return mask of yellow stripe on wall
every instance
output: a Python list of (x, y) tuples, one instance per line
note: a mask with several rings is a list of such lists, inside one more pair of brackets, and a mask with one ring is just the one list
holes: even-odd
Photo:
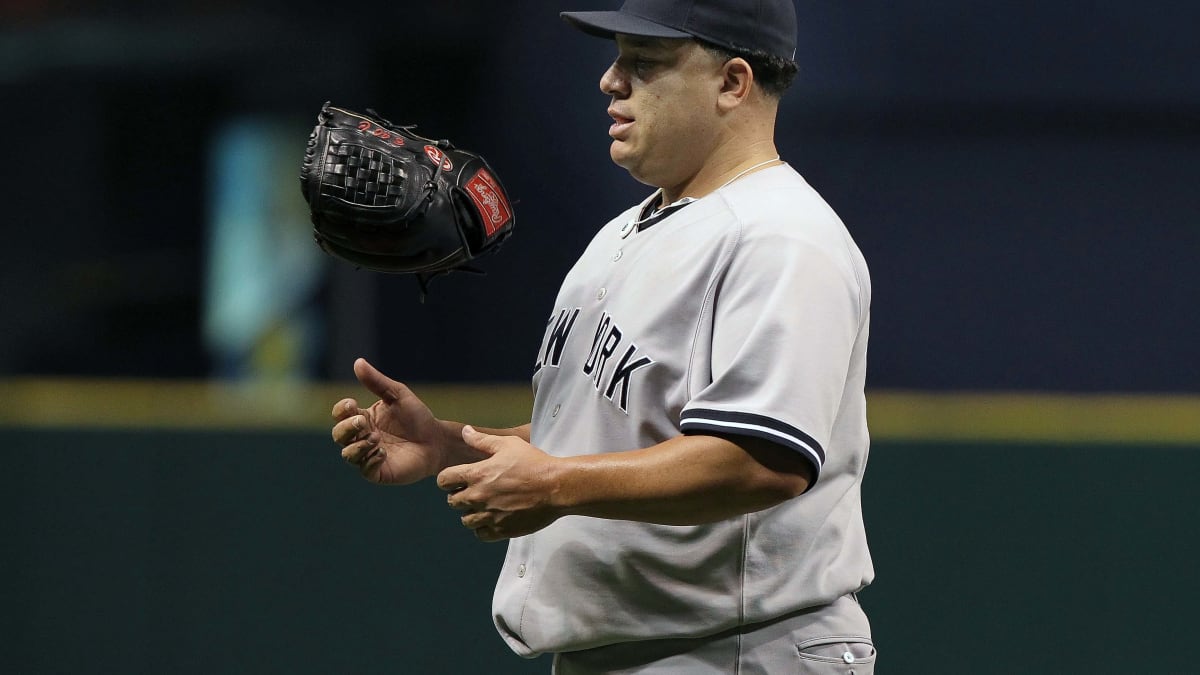
[(933, 393), (906, 391), (875, 391), (868, 395), (869, 426), (873, 437), (886, 440), (941, 441), (957, 440), (994, 441), (1200, 444), (1200, 396), (1133, 394), (1040, 394), (983, 392)]
[[(328, 432), (333, 404), (343, 397), (357, 397), (361, 403), (375, 400), (354, 382), (313, 384), (290, 383), (232, 384), (213, 381), (36, 379), (14, 378), (0, 381), (0, 427), (133, 428), (308, 430)], [(938, 393), (873, 389), (868, 395), (869, 426), (875, 440), (1070, 442), (1200, 444), (1200, 396), (1056, 394), (973, 392)], [(415, 384), (411, 386), (439, 416), (496, 428), (528, 422), (533, 397), (529, 384), (497, 384), (475, 385)]]
[[(377, 400), (354, 381), (343, 384), (261, 383), (234, 384), (214, 381), (142, 380), (70, 380), (14, 379), (0, 381), (0, 427), (8, 426), (108, 428), (257, 429), (330, 429), (332, 408), (341, 398), (354, 397), (362, 406)], [(413, 390), (438, 414), (448, 419), (464, 417), (481, 426), (509, 426), (528, 423), (532, 401), (531, 387), (527, 385), (412, 385)]]

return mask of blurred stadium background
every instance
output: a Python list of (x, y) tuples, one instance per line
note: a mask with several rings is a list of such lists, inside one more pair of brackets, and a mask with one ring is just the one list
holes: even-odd
[[(367, 486), (341, 464), (327, 431), (328, 408), (356, 390), (349, 364), (361, 354), (427, 396), (438, 413), (486, 424), (517, 424), (527, 412), (531, 364), (559, 279), (604, 220), (648, 192), (607, 161), (605, 100), (595, 85), (612, 51), (563, 27), (555, 13), (603, 3), (469, 0), (336, 7), (317, 2), (0, 2), (0, 112), (13, 142), (0, 185), (8, 209), (0, 252), (0, 500), (0, 608), (0, 669), (11, 673), (144, 672), (548, 673), (548, 663), (512, 657), (492, 631), (487, 605), (503, 548), (470, 541), (432, 486), (390, 490)], [(869, 389), (874, 443), (864, 505), (879, 578), (862, 596), (876, 626), (884, 673), (1195, 673), (1188, 649), (1198, 593), (1195, 477), (1200, 474), (1200, 41), (1200, 5), (1192, 2), (807, 2), (801, 2), (800, 80), (784, 101), (780, 150), (840, 212), (869, 260), (875, 287)], [(305, 139), (324, 100), (379, 112), (487, 155), (516, 201), (518, 232), (480, 276), (440, 278), (422, 305), (414, 280), (361, 273), (325, 258), (311, 245), (296, 177)]]

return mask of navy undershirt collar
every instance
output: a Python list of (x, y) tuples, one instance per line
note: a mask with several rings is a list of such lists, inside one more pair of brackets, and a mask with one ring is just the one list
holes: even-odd
[[(661, 208), (656, 208), (655, 205), (658, 201), (658, 197), (650, 200), (642, 209), (636, 222), (637, 231), (643, 231), (663, 220), (677, 211), (690, 204), (696, 201), (694, 198), (684, 198), (680, 200)], [(657, 196), (662, 197), (661, 193)]]

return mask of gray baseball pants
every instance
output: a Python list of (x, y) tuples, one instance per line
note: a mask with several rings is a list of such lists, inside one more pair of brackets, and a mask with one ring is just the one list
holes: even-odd
[(854, 596), (848, 595), (827, 606), (805, 610), (769, 622), (741, 627), (703, 638), (671, 639), (624, 643), (580, 651), (556, 654), (553, 664), (552, 675), (873, 675), (876, 653), (871, 640), (869, 623)]

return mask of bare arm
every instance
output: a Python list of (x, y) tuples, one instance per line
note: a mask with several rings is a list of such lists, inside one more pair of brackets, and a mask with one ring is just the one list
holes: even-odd
[(447, 501), (452, 507), (466, 512), (461, 521), (483, 540), (497, 540), (532, 533), (566, 514), (677, 525), (707, 523), (767, 508), (803, 493), (812, 480), (811, 468), (806, 461), (786, 449), (767, 442), (739, 437), (735, 441), (715, 436), (680, 436), (651, 447), (617, 453), (561, 458), (553, 457), (518, 439), (487, 435), (468, 429), (463, 433), (468, 445), (490, 455), (488, 460), (447, 469), (437, 476), (439, 486), (451, 493)]
[(550, 456), (530, 444), (530, 424), (500, 429), (474, 429), (459, 422), (438, 419), (408, 387), (385, 376), (361, 359), (354, 364), (357, 377), (380, 400), (368, 408), (360, 408), (353, 398), (335, 404), (333, 438), (343, 446), (342, 455), (374, 483), (407, 484), (435, 474), (452, 507), (466, 512), (461, 521), (484, 540), (497, 540), (531, 533), (566, 515), (573, 515), (680, 525), (707, 523), (767, 508), (803, 493), (813, 479), (811, 466), (795, 453), (774, 444), (747, 437), (679, 436), (651, 447), (616, 453), (559, 458)]
[(811, 480), (811, 466), (793, 452), (779, 446), (747, 437), (740, 437), (735, 441), (708, 435), (680, 436), (650, 448), (607, 455), (592, 455), (566, 458), (556, 473), (556, 504), (564, 513), (597, 517), (682, 525), (706, 523), (767, 508), (797, 496), (806, 490)]

